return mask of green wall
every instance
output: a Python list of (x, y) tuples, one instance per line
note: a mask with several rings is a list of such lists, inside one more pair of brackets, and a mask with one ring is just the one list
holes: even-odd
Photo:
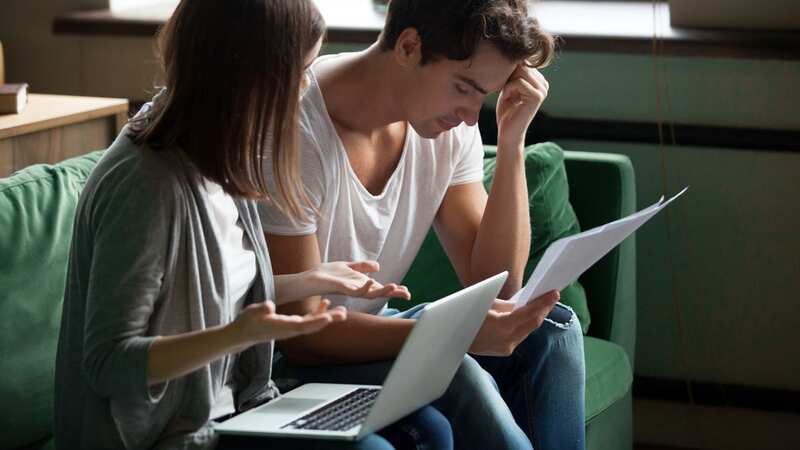
[(569, 149), (623, 153), (630, 157), (636, 170), (638, 203), (640, 208), (655, 202), (664, 190), (671, 194), (688, 185), (689, 192), (637, 232), (637, 345), (635, 369), (639, 375), (698, 380), (799, 390), (800, 350), (797, 345), (800, 340), (800, 240), (797, 235), (800, 230), (800, 178), (800, 153), (681, 147), (564, 140), (559, 144)]
[[(748, 150), (684, 146), (603, 142), (563, 140), (558, 142), (570, 149), (624, 153), (632, 159), (636, 170), (639, 207), (648, 206), (663, 193), (670, 194), (691, 185), (688, 195), (637, 233), (638, 321), (636, 373), (641, 375), (800, 390), (800, 289), (800, 141), (795, 152), (772, 151), (767, 147)], [(546, 74), (551, 81), (551, 92), (543, 110), (557, 117), (674, 123), (736, 127), (789, 129), (800, 130), (800, 62), (784, 61), (699, 58), (564, 52)], [(669, 126), (664, 128), (664, 141), (671, 143)]]

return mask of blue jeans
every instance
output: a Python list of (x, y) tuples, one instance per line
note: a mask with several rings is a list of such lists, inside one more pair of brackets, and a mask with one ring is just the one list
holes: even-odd
[[(452, 425), (456, 449), (519, 449), (562, 450), (583, 449), (585, 444), (584, 411), (585, 372), (582, 334), (577, 316), (566, 306), (558, 304), (541, 326), (527, 337), (509, 357), (487, 357), (466, 355), (453, 380), (444, 395), (431, 404), (447, 417)], [(382, 384), (392, 365), (392, 361), (360, 364), (314, 367), (290, 367), (281, 359), (276, 365), (273, 373), (276, 378), (288, 378), (299, 384), (314, 382), (369, 384)], [(424, 305), (419, 305), (405, 312), (387, 310), (384, 315), (412, 319), (420, 314)]]
[(449, 423), (443, 415), (432, 407), (424, 407), (393, 424), (383, 429), (378, 433), (371, 434), (358, 441), (349, 442), (345, 441), (255, 437), (222, 436), (217, 446), (217, 450), (252, 450), (259, 449), (282, 450), (387, 450), (436, 449), (453, 450), (453, 438)]

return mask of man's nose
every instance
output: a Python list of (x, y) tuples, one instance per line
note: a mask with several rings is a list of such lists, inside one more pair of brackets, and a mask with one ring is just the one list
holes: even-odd
[(465, 123), (470, 126), (474, 126), (478, 121), (480, 109), (480, 105), (476, 107), (464, 108), (457, 109), (456, 113), (459, 119)]

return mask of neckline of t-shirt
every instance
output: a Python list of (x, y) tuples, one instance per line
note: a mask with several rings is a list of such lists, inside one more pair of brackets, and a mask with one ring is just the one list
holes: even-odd
[(330, 59), (344, 55), (345, 53), (326, 55), (318, 57), (312, 64), (308, 70), (309, 74), (309, 93), (318, 96), (320, 101), (316, 102), (321, 106), (321, 114), (323, 118), (335, 137), (335, 146), (342, 159), (351, 180), (357, 187), (361, 194), (372, 200), (380, 200), (384, 198), (390, 190), (390, 186), (404, 173), (404, 169), (406, 156), (409, 150), (411, 135), (414, 131), (410, 124), (406, 124), (406, 131), (403, 146), (400, 157), (395, 168), (378, 195), (373, 194), (366, 188), (358, 177), (350, 162), (346, 149), (328, 111), (324, 96), (319, 85), (314, 69), (317, 64), (323, 60)]

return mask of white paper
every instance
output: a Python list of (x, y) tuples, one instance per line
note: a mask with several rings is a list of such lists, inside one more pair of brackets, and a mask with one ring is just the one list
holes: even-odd
[(515, 302), (515, 308), (523, 306), (532, 300), (552, 290), (561, 290), (576, 279), (637, 229), (669, 204), (687, 191), (688, 186), (665, 202), (663, 197), (653, 205), (629, 216), (553, 242), (547, 249), (528, 280), (525, 286), (510, 299)]

